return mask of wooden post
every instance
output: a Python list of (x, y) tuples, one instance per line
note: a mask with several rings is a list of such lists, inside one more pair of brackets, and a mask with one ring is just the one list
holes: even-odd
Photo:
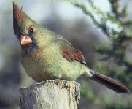
[(21, 94), (20, 101), (20, 105), (21, 109), (78, 109), (78, 107), (80, 96), (79, 84), (73, 81), (59, 80), (48, 80), (43, 82), (35, 84), (28, 88), (24, 88), (20, 89)]

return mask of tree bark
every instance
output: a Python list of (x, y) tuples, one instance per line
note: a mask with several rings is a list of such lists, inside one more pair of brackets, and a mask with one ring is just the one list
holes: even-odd
[(28, 88), (21, 88), (20, 90), (21, 94), (20, 101), (20, 105), (21, 109), (78, 109), (78, 107), (80, 96), (79, 84), (73, 81), (59, 80), (48, 80), (40, 83), (35, 84)]

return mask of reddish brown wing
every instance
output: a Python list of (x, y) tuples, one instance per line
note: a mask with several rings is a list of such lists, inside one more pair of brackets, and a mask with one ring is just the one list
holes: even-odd
[(70, 43), (67, 41), (63, 39), (59, 39), (57, 40), (60, 45), (60, 46), (62, 53), (63, 57), (67, 59), (69, 61), (77, 61), (83, 64), (87, 64), (86, 63), (84, 56), (80, 50), (74, 48), (71, 44), (72, 43)]
[(83, 64), (86, 64), (85, 59), (81, 51), (80, 51), (76, 49), (73, 50), (68, 48), (64, 48), (62, 49), (63, 53), (63, 57), (67, 59), (69, 61), (76, 61), (74, 60), (78, 61)]

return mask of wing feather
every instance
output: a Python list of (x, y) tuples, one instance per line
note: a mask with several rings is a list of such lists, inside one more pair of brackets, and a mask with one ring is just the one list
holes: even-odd
[(81, 63), (81, 64), (85, 64), (86, 65), (85, 57), (84, 56), (82, 52), (78, 49), (74, 48), (71, 44), (71, 43), (66, 40), (62, 38), (59, 39), (58, 37), (57, 42), (60, 46), (60, 48), (62, 52), (63, 57), (67, 59), (69, 61), (77, 61)]

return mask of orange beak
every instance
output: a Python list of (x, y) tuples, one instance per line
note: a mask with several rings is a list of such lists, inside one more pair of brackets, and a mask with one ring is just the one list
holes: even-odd
[(27, 45), (32, 43), (32, 39), (27, 35), (21, 35), (20, 40), (21, 47), (22, 46)]

